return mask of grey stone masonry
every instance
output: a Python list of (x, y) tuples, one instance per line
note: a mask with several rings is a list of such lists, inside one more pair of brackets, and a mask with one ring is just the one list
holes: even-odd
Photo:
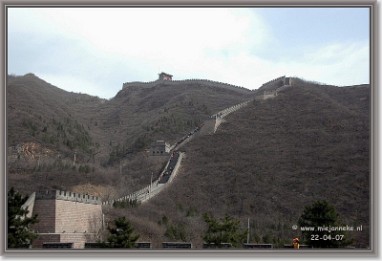
[(223, 118), (231, 113), (236, 111), (242, 108), (243, 107), (248, 105), (250, 101), (252, 101), (253, 100), (249, 100), (244, 102), (243, 102), (239, 104), (235, 105), (220, 111), (217, 113), (210, 116), (210, 118)]
[(274, 91), (279, 88), (285, 86), (291, 86), (295, 82), (297, 78), (293, 77), (290, 77), (282, 76), (277, 78), (276, 78), (263, 84), (262, 84), (261, 88), (258, 89), (261, 91)]
[(179, 156), (176, 161), (175, 165), (169, 178), (164, 184), (159, 182), (165, 174), (171, 162), (171, 157), (162, 171), (158, 179), (153, 181), (152, 185), (148, 185), (141, 189), (132, 193), (119, 198), (115, 200), (109, 200), (101, 203), (104, 205), (112, 205), (116, 202), (129, 201), (136, 201), (140, 203), (143, 203), (149, 200), (158, 194), (170, 184), (175, 176), (177, 175), (181, 162), (184, 153), (179, 153)]
[(222, 119), (232, 113), (242, 108), (243, 107), (248, 105), (251, 100), (249, 100), (233, 106), (232, 106), (221, 111), (215, 114), (210, 116), (210, 118), (215, 118), (215, 124), (213, 133), (215, 133), (222, 122)]
[(274, 84), (278, 82), (282, 82), (284, 86), (286, 76), (285, 78), (285, 76), (281, 76), (281, 77), (276, 78), (267, 82), (262, 85), (263, 87), (265, 86), (269, 86)]
[(184, 80), (173, 80), (169, 81), (159, 80), (148, 82), (139, 82), (137, 81), (133, 82), (129, 82), (123, 83), (123, 85), (122, 89), (131, 88), (129, 87), (149, 88), (153, 87), (159, 84), (160, 83), (166, 83), (167, 85), (192, 84), (200, 84), (205, 85), (210, 87), (214, 87), (228, 89), (237, 91), (242, 92), (247, 94), (251, 93), (251, 91), (241, 86), (234, 85), (226, 83), (220, 82), (204, 79), (188, 79)]
[(255, 100), (264, 100), (277, 97), (278, 93), (283, 91), (291, 87), (296, 82), (297, 78), (281, 76), (268, 82), (263, 84), (261, 88), (258, 91), (256, 97), (255, 95)]
[(49, 190), (45, 191), (38, 191), (35, 196), (36, 200), (42, 200), (51, 199), (64, 200), (68, 201), (85, 203), (92, 204), (100, 205), (101, 201), (99, 197), (93, 196), (87, 194), (83, 194), (66, 191), (56, 190)]

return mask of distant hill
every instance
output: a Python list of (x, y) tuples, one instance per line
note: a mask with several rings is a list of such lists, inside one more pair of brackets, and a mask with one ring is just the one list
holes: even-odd
[[(198, 80), (200, 81), (161, 81), (149, 83), (147, 85), (139, 83), (126, 85), (108, 104), (103, 113), (104, 120), (101, 126), (106, 133), (111, 133), (110, 141), (104, 141), (119, 144), (128, 148), (136, 148), (140, 149), (147, 146), (153, 141), (157, 139), (163, 139), (172, 144), (189, 131), (199, 125), (213, 113), (222, 109), (241, 102), (251, 97), (252, 92), (244, 88), (228, 89), (222, 84), (212, 87), (208, 81)], [(118, 126), (117, 130), (114, 126)]]
[(8, 145), (13, 146), (27, 142), (37, 142), (46, 147), (52, 148), (62, 152), (77, 150), (81, 153), (88, 154), (93, 148), (95, 144), (88, 130), (85, 126), (89, 112), (100, 106), (106, 100), (84, 94), (70, 93), (56, 87), (40, 79), (31, 73), (21, 77), (9, 76), (7, 88), (7, 107)]
[(200, 137), (187, 145), (185, 149), (186, 155), (180, 172), (170, 188), (149, 202), (136, 209), (114, 210), (109, 215), (128, 215), (144, 238), (150, 238), (157, 242), (172, 240), (192, 241), (201, 247), (202, 241), (201, 236), (205, 228), (202, 218), (203, 213), (209, 212), (219, 217), (223, 217), (227, 214), (241, 220), (241, 225), (245, 228), (249, 217), (251, 221), (251, 242), (264, 243), (272, 243), (279, 246), (290, 243), (295, 234), (291, 227), (296, 224), (305, 206), (319, 199), (326, 200), (335, 206), (344, 224), (355, 226), (363, 224), (363, 232), (355, 232), (350, 234), (356, 241), (355, 247), (369, 247), (370, 189), (370, 87), (366, 85), (343, 87), (325, 86), (301, 81), (295, 85), (282, 91), (273, 99), (252, 102), (249, 106), (229, 115), (214, 135)]
[[(147, 182), (147, 169), (157, 174), (166, 159), (150, 159), (145, 152), (153, 141), (162, 138), (171, 144), (200, 124), (214, 112), (248, 99), (253, 93), (249, 90), (220, 83), (215, 83), (205, 80), (172, 82), (158, 81), (148, 84), (130, 83), (109, 100), (83, 94), (67, 92), (52, 85), (32, 74), (21, 76), (8, 76), (7, 89), (8, 160), (11, 184), (27, 191), (34, 191), (40, 187), (69, 189), (80, 184), (111, 186), (116, 194), (138, 188)], [(32, 180), (40, 180), (31, 186), (25, 186)]]

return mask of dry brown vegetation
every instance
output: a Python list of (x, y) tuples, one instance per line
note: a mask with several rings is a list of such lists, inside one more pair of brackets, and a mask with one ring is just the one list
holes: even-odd
[(155, 242), (159, 242), (164, 235), (159, 232), (163, 225), (159, 225), (161, 218), (165, 216), (178, 226), (185, 228), (186, 239), (201, 247), (201, 239), (205, 227), (201, 215), (207, 211), (221, 218), (226, 214), (240, 219), (244, 227), (248, 218), (251, 218), (251, 242), (275, 244), (279, 246), (289, 243), (296, 233), (290, 228), (296, 223), (305, 206), (317, 200), (326, 200), (335, 206), (344, 224), (355, 226), (362, 224), (365, 229), (361, 232), (351, 233), (357, 247), (367, 247), (369, 243), (370, 192), (369, 188), (370, 176), (370, 88), (366, 86), (340, 88), (325, 86), (307, 85), (309, 86), (296, 86), (286, 90), (273, 99), (255, 103), (227, 117), (227, 122), (221, 125), (215, 135), (200, 137), (187, 145), (186, 154), (180, 173), (168, 189), (150, 202), (134, 209), (123, 212), (119, 211), (118, 215), (128, 215), (138, 227), (146, 223), (152, 226), (157, 222)]
[[(206, 225), (202, 218), (203, 213), (209, 212), (218, 217), (228, 215), (239, 219), (244, 229), (249, 217), (251, 221), (251, 242), (270, 243), (281, 246), (296, 235), (291, 226), (296, 223), (305, 206), (317, 200), (325, 200), (335, 206), (344, 224), (356, 226), (363, 225), (363, 233), (352, 233), (355, 247), (369, 247), (370, 189), (370, 86), (357, 86), (340, 88), (296, 81), (297, 85), (283, 91), (274, 99), (253, 102), (249, 106), (229, 115), (214, 135), (200, 135), (182, 148), (186, 153), (180, 172), (169, 187), (152, 200), (137, 207), (122, 209), (104, 208), (109, 221), (119, 216), (127, 216), (141, 236), (140, 241), (150, 241), (158, 248), (163, 241), (192, 241), (195, 247), (201, 248), (203, 235)], [(70, 94), (51, 86), (32, 75), (12, 79), (7, 87), (8, 145), (13, 146), (23, 142), (36, 142), (52, 151), (52, 155), (44, 159), (38, 169), (36, 160), (10, 153), (8, 159), (10, 170), (8, 176), (9, 184), (26, 193), (42, 188), (54, 188), (96, 191), (106, 198), (122, 194), (149, 184), (152, 171), (156, 176), (166, 160), (148, 157), (144, 149), (151, 141), (159, 138), (173, 142), (206, 119), (214, 112), (246, 100), (251, 94), (193, 84), (176, 86), (161, 84), (152, 88), (125, 88), (109, 101), (85, 95)], [(73, 150), (77, 150), (77, 162), (73, 170)], [(57, 138), (43, 140), (44, 136)]]
[[(156, 178), (166, 160), (165, 158), (149, 158), (146, 152), (152, 141), (160, 139), (173, 143), (198, 125), (213, 112), (240, 102), (248, 98), (249, 90), (241, 89), (237, 91), (190, 82), (168, 85), (162, 82), (150, 88), (130, 87), (122, 89), (112, 100), (106, 100), (84, 94), (69, 93), (49, 84), (32, 74), (21, 76), (9, 76), (7, 86), (8, 167), (9, 171), (9, 184), (19, 190), (28, 193), (40, 189), (53, 188), (70, 190), (79, 185), (89, 184), (107, 187), (114, 187), (113, 194), (124, 195), (149, 184), (152, 172)], [(17, 150), (26, 143), (33, 144), (40, 149), (31, 152)]]

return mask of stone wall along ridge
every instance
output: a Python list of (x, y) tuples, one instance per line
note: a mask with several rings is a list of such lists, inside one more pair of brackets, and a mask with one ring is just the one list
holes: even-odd
[(46, 191), (38, 191), (35, 196), (36, 200), (55, 199), (60, 200), (64, 200), (68, 201), (85, 203), (90, 204), (101, 204), (101, 201), (99, 197), (86, 194), (82, 194), (73, 192), (57, 190), (48, 190)]
[(247, 101), (237, 104), (222, 110), (210, 116), (210, 118), (223, 118), (233, 112), (236, 111), (241, 108), (247, 105), (248, 105), (249, 102), (253, 100), (252, 99)]
[(215, 124), (213, 133), (215, 133), (222, 122), (224, 117), (240, 109), (245, 106), (247, 106), (252, 99), (247, 101), (246, 101), (236, 105), (232, 106), (221, 111), (209, 117), (214, 118), (215, 118)]
[(113, 205), (115, 201), (116, 202), (130, 201), (131, 202), (136, 201), (140, 203), (141, 203), (145, 202), (158, 194), (170, 183), (177, 173), (181, 161), (184, 153), (180, 153), (179, 157), (170, 178), (168, 182), (164, 184), (159, 183), (159, 181), (162, 177), (168, 166), (170, 161), (170, 158), (168, 161), (165, 167), (162, 171), (159, 177), (154, 182), (153, 180), (152, 186), (148, 185), (141, 189), (125, 196), (119, 198), (115, 200), (109, 200), (101, 203), (104, 205)]
[(175, 85), (191, 83), (200, 84), (206, 85), (210, 87), (217, 87), (234, 90), (237, 91), (241, 91), (247, 93), (252, 92), (249, 90), (241, 86), (215, 81), (210, 80), (206, 79), (186, 79), (184, 80), (158, 80), (147, 82), (141, 82), (137, 81), (133, 82), (129, 82), (123, 83), (123, 85), (122, 89), (125, 89), (131, 87), (150, 88), (155, 86), (160, 83), (165, 83), (168, 85)]
[(262, 83), (262, 87), (272, 84), (273, 84), (281, 80), (284, 81), (286, 77), (285, 76), (282, 76), (278, 77), (267, 82), (263, 84)]

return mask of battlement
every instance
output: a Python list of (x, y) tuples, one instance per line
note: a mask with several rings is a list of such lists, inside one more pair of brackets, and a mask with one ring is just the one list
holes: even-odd
[(263, 86), (269, 85), (277, 82), (281, 82), (284, 83), (286, 77), (284, 76), (282, 76), (271, 80), (267, 82), (262, 85)]
[(276, 78), (267, 82), (263, 84), (259, 90), (262, 91), (265, 96), (268, 95), (268, 96), (271, 95), (272, 92), (277, 92), (283, 88), (285, 87), (289, 87), (293, 85), (295, 85), (296, 81), (299, 78), (294, 77), (290, 77), (282, 76), (277, 78)]
[(82, 194), (73, 192), (57, 190), (48, 190), (44, 191), (38, 191), (35, 196), (36, 200), (51, 200), (49, 199), (62, 200), (75, 202), (79, 202), (89, 204), (94, 204), (99, 205), (101, 204), (101, 200), (99, 197), (93, 196), (86, 194)]
[(165, 83), (168, 85), (187, 84), (191, 83), (196, 84), (201, 84), (206, 85), (210, 87), (219, 87), (232, 90), (245, 92), (246, 93), (250, 93), (251, 91), (243, 87), (226, 83), (220, 82), (204, 79), (187, 79), (183, 80), (157, 80), (149, 82), (129, 82), (123, 83), (123, 85), (122, 89), (125, 89), (130, 87), (149, 88), (153, 87), (160, 83)]

